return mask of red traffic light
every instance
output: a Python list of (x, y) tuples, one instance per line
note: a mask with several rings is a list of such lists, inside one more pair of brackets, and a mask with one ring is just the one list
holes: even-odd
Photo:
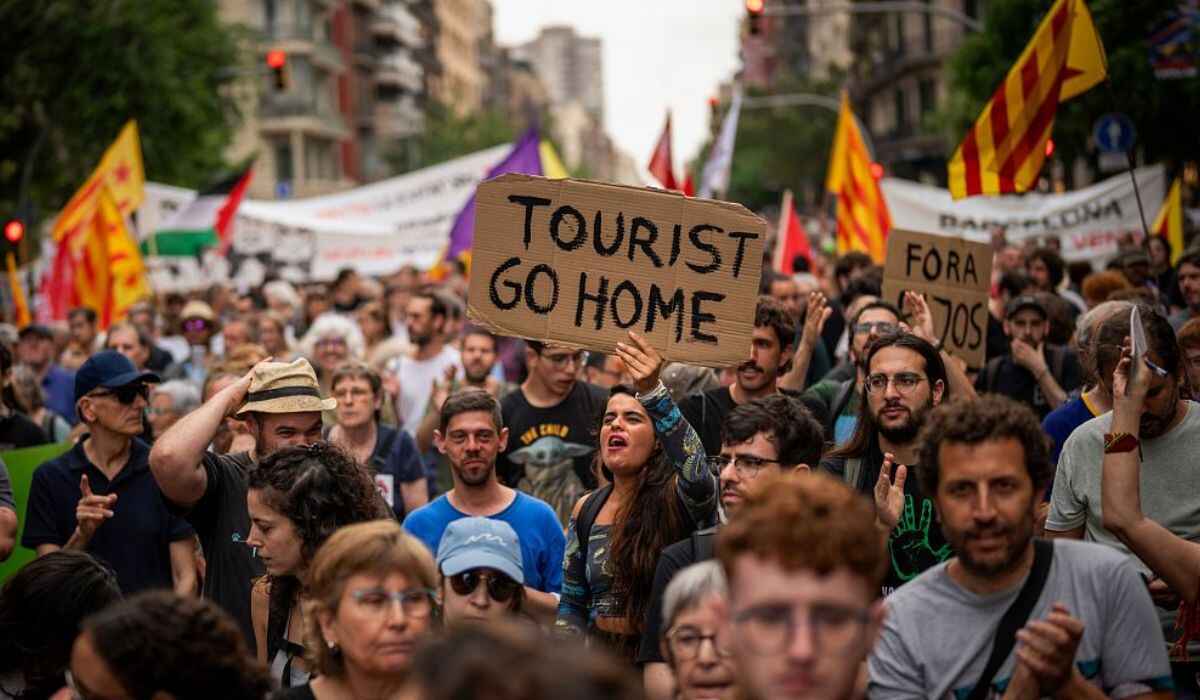
[(270, 68), (277, 69), (284, 67), (287, 59), (286, 52), (282, 50), (272, 50), (267, 52), (266, 57), (267, 64)]
[(21, 242), (24, 236), (25, 231), (25, 227), (23, 222), (19, 220), (9, 220), (4, 227), (4, 236), (7, 241), (12, 244), (16, 244)]
[(765, 0), (745, 0), (745, 4), (747, 11), (751, 14), (761, 14), (764, 10), (765, 4)]

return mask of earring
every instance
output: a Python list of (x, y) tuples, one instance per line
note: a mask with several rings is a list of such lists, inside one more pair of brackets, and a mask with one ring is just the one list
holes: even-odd
[(336, 642), (328, 642), (328, 648), (331, 655), (336, 656), (340, 655), (341, 651), (339, 647)]

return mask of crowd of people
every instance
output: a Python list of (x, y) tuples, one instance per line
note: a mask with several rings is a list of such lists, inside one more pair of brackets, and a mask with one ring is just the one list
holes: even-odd
[(1200, 697), (1200, 473), (1187, 466), (1200, 440), (1200, 268), (1200, 247), (1173, 254), (1160, 237), (1122, 251), (1104, 270), (1062, 261), (1054, 239), (1015, 246), (996, 236), (985, 362), (972, 368), (948, 347), (922, 294), (882, 297), (882, 268), (860, 253), (796, 263), (793, 275), (765, 269), (745, 361), (722, 370), (668, 361), (637, 332), (606, 353), (496, 335), (467, 321), (464, 270), (435, 278), (410, 268), (378, 280), (346, 269), (330, 284), (272, 281), (248, 291), (222, 286), (138, 303), (125, 319), (102, 330), (90, 309), (75, 309), (61, 325), (0, 326), (0, 451), (55, 443), (65, 451), (35, 468), (20, 508), (0, 462), (0, 560), (19, 545), (37, 554), (0, 587), (0, 698), (139, 700), (644, 698), (650, 699)]

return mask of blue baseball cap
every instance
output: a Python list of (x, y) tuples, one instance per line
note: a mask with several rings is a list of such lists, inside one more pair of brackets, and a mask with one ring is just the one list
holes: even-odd
[(467, 517), (451, 522), (445, 530), (437, 551), (437, 564), (443, 575), (452, 576), (477, 568), (491, 568), (505, 574), (520, 584), (524, 584), (523, 561), (518, 535), (507, 522), (484, 517)]
[(138, 371), (131, 361), (124, 355), (114, 350), (104, 350), (89, 357), (76, 373), (74, 387), (75, 402), (98, 388), (114, 389), (138, 382), (159, 382), (160, 378), (155, 373), (148, 371)]

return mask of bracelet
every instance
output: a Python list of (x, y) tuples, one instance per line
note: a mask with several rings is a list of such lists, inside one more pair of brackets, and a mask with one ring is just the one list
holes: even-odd
[(1132, 451), (1136, 449), (1140, 449), (1140, 438), (1129, 433), (1119, 432), (1117, 433), (1108, 433), (1104, 434), (1104, 454), (1110, 454), (1123, 453)]

